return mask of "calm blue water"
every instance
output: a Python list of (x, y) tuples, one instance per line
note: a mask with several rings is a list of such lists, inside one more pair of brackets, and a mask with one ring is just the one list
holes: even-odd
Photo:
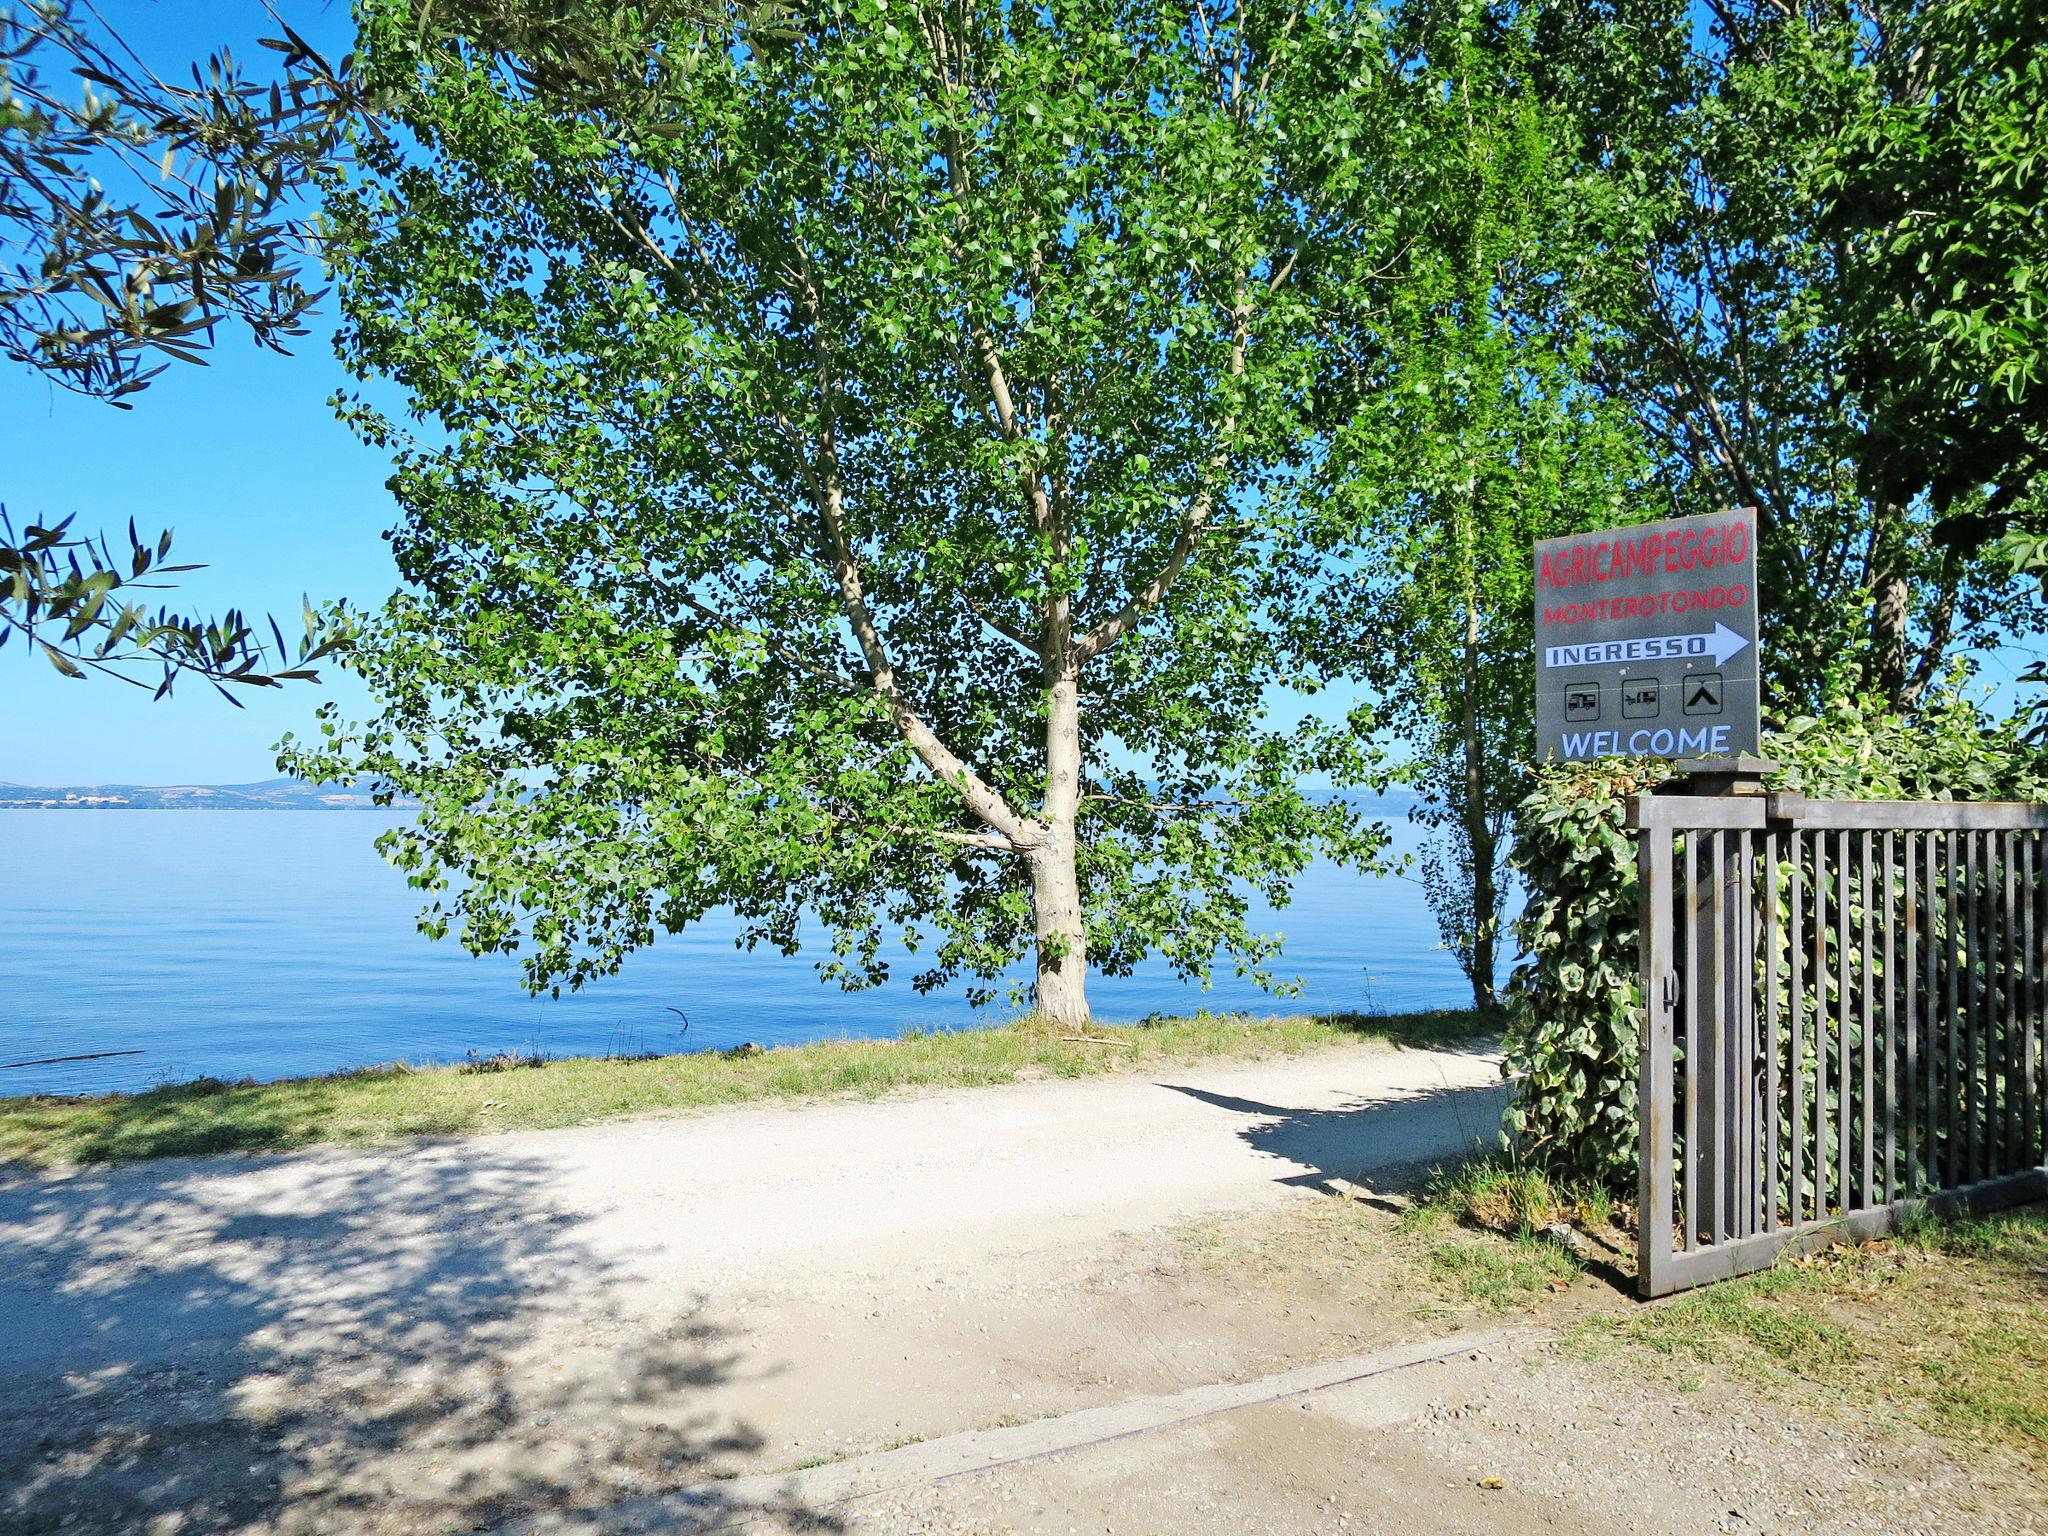
[[(141, 1054), (91, 1062), (0, 1071), (0, 1094), (132, 1090), (200, 1075), (273, 1079), (396, 1059), (422, 1063), (529, 1047), (555, 1055), (726, 1047), (748, 1039), (767, 1044), (1002, 1022), (1011, 1009), (973, 1010), (958, 995), (917, 996), (905, 982), (851, 995), (817, 981), (811, 959), (734, 949), (734, 922), (713, 920), (630, 958), (621, 974), (556, 1001), (524, 994), (513, 958), (471, 959), (454, 941), (429, 942), (414, 930), (417, 895), (372, 850), (379, 817), (349, 812), (0, 811), (6, 881), (0, 883), (0, 1062), (134, 1048)], [(1287, 937), (1283, 971), (1306, 981), (1300, 1000), (1285, 1005), (1226, 973), (1206, 995), (1156, 964), (1127, 979), (1090, 978), (1091, 1005), (1104, 1020), (1134, 1020), (1151, 1013), (1215, 1009), (1404, 1010), (1467, 1003), (1470, 994), (1411, 879), (1372, 880), (1326, 866), (1311, 872), (1289, 910), (1259, 920)], [(1413, 830), (1391, 815), (1400, 847), (1413, 846)], [(682, 1035), (671, 1006), (690, 1017)]]

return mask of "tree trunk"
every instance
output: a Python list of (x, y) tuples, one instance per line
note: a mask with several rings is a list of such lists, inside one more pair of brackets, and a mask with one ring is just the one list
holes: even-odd
[(1872, 544), (1873, 555), (1870, 582), (1872, 597), (1872, 655), (1869, 674), (1871, 683), (1890, 707), (1902, 709), (1908, 706), (1908, 632), (1909, 586), (1901, 567), (1903, 561), (1902, 510), (1888, 502), (1880, 507)]
[(1466, 742), (1468, 786), (1463, 828), (1469, 851), (1472, 873), (1473, 936), (1470, 973), (1475, 1007), (1482, 1015), (1490, 1015), (1498, 1005), (1495, 976), (1497, 935), (1495, 917), (1498, 899), (1494, 867), (1495, 857), (1494, 838), (1478, 790), (1483, 787), (1483, 776), (1471, 764), (1478, 754), (1476, 732), (1469, 731)]
[(1047, 776), (1040, 841), (1029, 855), (1037, 945), (1036, 1004), (1039, 1015), (1061, 1025), (1080, 1026), (1090, 1018), (1086, 997), (1087, 949), (1078, 880), (1076, 822), (1079, 801), (1081, 756), (1078, 710), (1078, 674), (1067, 665), (1051, 680), (1047, 696), (1046, 750)]
[(1090, 1015), (1086, 995), (1087, 953), (1075, 858), (1075, 847), (1071, 832), (1062, 843), (1054, 842), (1031, 855), (1030, 862), (1037, 943), (1036, 1012), (1050, 1022), (1070, 1026), (1086, 1025)]
[(1473, 928), (1470, 971), (1475, 1007), (1482, 1015), (1490, 1015), (1496, 1007), (1494, 914), (1496, 907), (1493, 835), (1485, 813), (1485, 767), (1478, 715), (1480, 651), (1480, 619), (1474, 558), (1468, 539), (1465, 555), (1465, 623), (1461, 669), (1462, 701), (1460, 725), (1463, 753), (1463, 830), (1471, 863)]

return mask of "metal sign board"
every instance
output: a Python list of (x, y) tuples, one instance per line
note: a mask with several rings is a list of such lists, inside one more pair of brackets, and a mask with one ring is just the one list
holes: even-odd
[(1675, 758), (1714, 758), (1757, 753), (1760, 749), (1754, 509), (1656, 522), (1541, 541), (1535, 545), (1536, 724), (1538, 758), (1576, 760), (1618, 755)]

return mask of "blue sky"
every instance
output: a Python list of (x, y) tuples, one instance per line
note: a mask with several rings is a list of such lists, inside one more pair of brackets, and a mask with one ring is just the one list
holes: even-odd
[[(172, 365), (128, 412), (75, 396), (15, 366), (0, 366), (0, 498), (17, 525), (75, 514), (77, 529), (175, 531), (175, 554), (208, 567), (181, 578), (175, 602), (205, 613), (236, 605), (294, 627), (302, 596), (376, 604), (396, 580), (381, 533), (393, 520), (384, 455), (359, 443), (334, 418), (326, 400), (349, 381), (329, 350), (330, 313), (324, 313), (289, 357), (269, 353), (226, 329), (208, 367)], [(167, 702), (107, 680), (67, 681), (24, 647), (12, 644), (0, 653), (0, 780), (35, 784), (237, 782), (273, 776), (273, 745), (287, 730), (307, 731), (318, 703), (331, 697), (359, 716), (367, 700), (359, 685), (330, 665), (321, 684), (239, 692), (245, 707), (237, 710), (189, 678)], [(264, 56), (254, 40), (275, 30), (256, 0), (97, 0), (100, 11), (160, 73), (172, 76), (224, 43), (256, 69)], [(284, 0), (294, 25), (324, 51), (345, 52), (352, 29), (342, 0)], [(2027, 645), (1990, 658), (1982, 676), (2009, 703), (2013, 677), (2037, 649)]]
[[(273, 355), (225, 328), (209, 367), (171, 366), (128, 412), (73, 395), (15, 366), (0, 367), (0, 498), (17, 524), (77, 514), (76, 527), (175, 531), (174, 555), (209, 567), (182, 577), (174, 601), (206, 613), (230, 606), (276, 614), (291, 634), (302, 596), (378, 601), (393, 588), (394, 573), (381, 533), (392, 520), (385, 459), (338, 425), (325, 401), (347, 379), (328, 347), (331, 315), (318, 315), (291, 357)], [(273, 776), (272, 745), (286, 730), (305, 730), (318, 702), (331, 694), (360, 707), (361, 690), (330, 666), (321, 685), (242, 691), (239, 711), (187, 678), (172, 699), (152, 704), (147, 692), (102, 680), (70, 682), (18, 644), (0, 651), (0, 780), (32, 783), (242, 781)], [(255, 40), (276, 31), (259, 6), (244, 0), (98, 0), (100, 10), (158, 72), (170, 78), (224, 43), (255, 70), (262, 66)], [(350, 29), (346, 4), (286, 6), (294, 24), (317, 46), (344, 52)]]

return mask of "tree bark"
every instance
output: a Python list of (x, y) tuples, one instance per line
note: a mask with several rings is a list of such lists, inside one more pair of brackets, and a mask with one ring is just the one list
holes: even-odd
[(1873, 538), (1870, 583), (1872, 599), (1872, 654), (1868, 678), (1890, 707), (1901, 710), (1909, 706), (1907, 632), (1910, 591), (1902, 566), (1901, 509), (1887, 502), (1879, 506)]
[(1476, 1009), (1485, 1017), (1496, 1008), (1494, 914), (1496, 907), (1493, 836), (1485, 812), (1486, 775), (1478, 712), (1481, 634), (1475, 549), (1469, 519), (1460, 527), (1463, 570), (1464, 633), (1462, 638), (1460, 731), (1463, 756), (1463, 830), (1471, 862), (1473, 927), (1470, 975)]
[(1052, 1023), (1081, 1026), (1090, 1018), (1086, 995), (1087, 947), (1078, 880), (1076, 819), (1080, 797), (1081, 759), (1077, 669), (1068, 664), (1055, 673), (1048, 688), (1045, 743), (1047, 776), (1040, 834), (1028, 856), (1032, 885), (1037, 951), (1036, 1000), (1038, 1013)]

